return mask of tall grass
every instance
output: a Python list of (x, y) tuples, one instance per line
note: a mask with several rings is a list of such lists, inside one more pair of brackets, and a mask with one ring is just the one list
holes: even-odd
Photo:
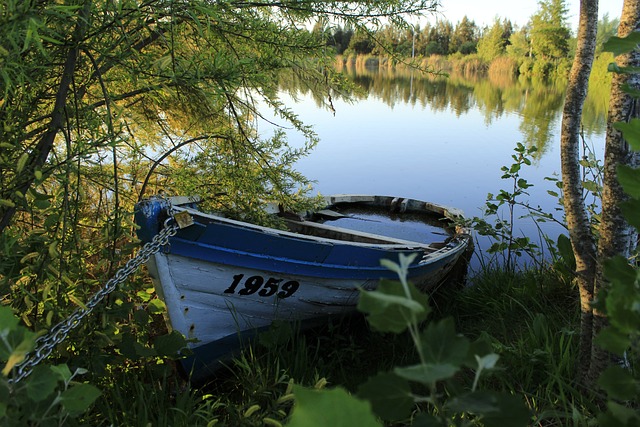
[(102, 390), (102, 395), (96, 402), (92, 411), (80, 425), (98, 425), (139, 427), (202, 426), (208, 426), (216, 417), (216, 413), (224, 407), (224, 399), (196, 389), (192, 389), (178, 376), (170, 374), (170, 370), (159, 370), (150, 365), (141, 364), (115, 367), (98, 384)]
[(488, 73), (488, 77), (493, 81), (502, 81), (505, 77), (513, 79), (517, 77), (518, 73), (519, 65), (518, 61), (510, 57), (505, 56), (501, 56), (496, 58), (489, 64)]
[(503, 368), (490, 378), (486, 387), (507, 390), (524, 396), (540, 425), (564, 425), (586, 426), (597, 408), (592, 404), (588, 393), (578, 387), (575, 375), (575, 363), (578, 359), (579, 303), (576, 289), (554, 270), (530, 270), (519, 272), (509, 272), (498, 269), (490, 269), (476, 276), (472, 285), (459, 292), (448, 295), (440, 309), (441, 313), (455, 316), (459, 329), (470, 337), (483, 337), (491, 342), (494, 351), (500, 355), (500, 363)]
[(320, 388), (326, 385), (340, 385), (353, 392), (369, 377), (381, 370), (389, 370), (415, 358), (412, 342), (408, 336), (385, 335), (372, 333), (363, 316), (359, 315), (328, 319), (326, 323), (309, 330), (302, 331), (288, 324), (279, 324), (263, 334), (236, 357), (218, 370), (206, 384), (193, 385), (186, 379), (178, 376), (166, 361), (159, 365), (157, 360), (141, 360), (125, 366), (113, 366), (97, 382), (104, 393), (84, 420), (89, 425), (166, 426), (201, 426), (218, 425), (240, 427), (284, 424), (292, 407), (291, 388), (293, 384)]
[[(499, 57), (488, 63), (476, 55), (454, 55), (449, 56), (435, 55), (416, 58), (415, 62), (418, 67), (438, 73), (451, 74), (474, 80), (480, 77), (488, 76), (493, 81), (503, 81), (507, 79), (512, 81), (523, 72), (521, 65), (517, 60), (506, 56)], [(360, 55), (351, 54), (346, 56), (338, 55), (335, 62), (337, 70), (341, 71), (345, 69), (368, 70), (378, 69), (382, 71), (399, 71), (410, 69), (407, 65), (388, 56)], [(531, 71), (526, 73), (530, 75)]]
[(466, 77), (484, 76), (487, 71), (487, 63), (475, 54), (471, 55), (449, 56), (448, 60), (451, 64), (450, 69), (451, 67), (452, 72), (458, 75)]
[(358, 66), (366, 68), (378, 68), (380, 64), (380, 60), (377, 56), (371, 55), (358, 55), (356, 58), (356, 66)]
[(449, 72), (451, 68), (449, 63), (444, 56), (437, 55), (432, 55), (428, 57), (423, 57), (419, 58), (419, 66), (424, 69), (428, 69), (433, 70), (437, 72)]
[[(100, 382), (104, 394), (84, 421), (92, 425), (175, 426), (190, 425), (259, 426), (285, 424), (293, 404), (292, 384), (318, 388), (339, 385), (353, 392), (375, 373), (414, 363), (418, 359), (409, 335), (390, 335), (373, 332), (360, 314), (352, 316), (329, 319), (323, 325), (302, 332), (287, 324), (281, 324), (262, 335), (206, 384), (196, 387), (175, 375), (166, 361), (144, 360), (125, 366), (111, 366)], [(462, 287), (442, 287), (431, 299), (435, 318), (453, 316), (457, 324), (456, 330), (470, 338), (484, 337), (499, 355), (502, 369), (483, 380), (483, 389), (504, 390), (523, 396), (535, 415), (535, 425), (587, 426), (595, 411), (588, 394), (578, 388), (574, 380), (579, 320), (577, 293), (569, 281), (552, 270), (530, 270), (517, 272), (489, 269), (476, 275), (470, 285)], [(473, 375), (459, 377), (460, 386), (468, 387)]]

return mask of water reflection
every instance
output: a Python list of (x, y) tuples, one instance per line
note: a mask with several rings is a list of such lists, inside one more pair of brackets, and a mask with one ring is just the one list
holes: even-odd
[[(560, 171), (559, 133), (566, 82), (549, 83), (517, 79), (509, 75), (485, 76), (452, 74), (448, 78), (427, 76), (408, 70), (365, 67), (346, 67), (342, 70), (360, 90), (351, 102), (334, 94), (331, 101), (336, 112), (326, 110), (326, 99), (315, 96), (292, 76), (282, 79), (283, 101), (295, 111), (303, 122), (313, 126), (320, 138), (320, 143), (311, 155), (298, 163), (299, 171), (316, 182), (315, 189), (322, 194), (349, 193), (392, 195), (431, 201), (461, 209), (469, 216), (481, 216), (488, 192), (495, 194), (513, 184), (502, 179), (501, 167), (511, 165), (513, 149), (518, 142), (538, 148), (534, 165), (522, 170), (521, 176), (533, 185), (521, 201), (563, 218), (558, 209), (558, 200), (547, 193), (557, 189), (544, 178), (558, 175)], [(585, 135), (600, 157), (604, 141), (604, 102), (591, 97), (585, 107)], [(518, 221), (516, 234), (528, 236), (538, 243), (540, 229), (528, 220)], [(564, 229), (549, 222), (542, 231), (553, 239)], [(296, 135), (290, 134), (290, 140), (295, 143)]]
[[(460, 74), (453, 73), (448, 76), (435, 76), (404, 68), (387, 68), (374, 65), (339, 64), (339, 70), (361, 89), (354, 96), (360, 102), (369, 99), (377, 99), (392, 108), (399, 103), (429, 109), (436, 112), (450, 112), (459, 117), (475, 109), (482, 112), (485, 125), (490, 125), (508, 113), (515, 113), (521, 117), (520, 131), (527, 146), (537, 146), (540, 156), (547, 152), (551, 142), (559, 135), (553, 124), (560, 122), (567, 82), (563, 80), (551, 82), (534, 79), (519, 78), (506, 74), (479, 75), (474, 73)], [(583, 125), (585, 136), (596, 136), (605, 134), (608, 88), (590, 90), (584, 109)], [(287, 78), (282, 81), (283, 89), (292, 93), (308, 94), (295, 78)], [(321, 106), (325, 100), (316, 98), (317, 105)]]

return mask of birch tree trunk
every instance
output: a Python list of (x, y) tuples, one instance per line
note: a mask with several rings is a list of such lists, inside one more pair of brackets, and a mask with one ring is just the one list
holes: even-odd
[[(606, 133), (602, 203), (602, 220), (599, 231), (597, 272), (594, 287), (594, 295), (606, 288), (607, 284), (602, 275), (602, 262), (617, 254), (628, 256), (637, 243), (637, 236), (634, 230), (623, 218), (619, 205), (626, 197), (617, 179), (617, 167), (621, 164), (638, 166), (638, 154), (632, 151), (620, 132), (612, 126), (617, 122), (625, 122), (638, 117), (638, 102), (622, 90), (625, 84), (636, 90), (640, 89), (640, 77), (637, 73), (625, 74), (613, 74)], [(625, 0), (618, 30), (618, 37), (627, 37), (631, 32), (639, 30), (640, 20), (640, 0)], [(596, 345), (592, 345), (588, 382), (593, 384), (610, 361), (609, 355)], [(615, 61), (619, 67), (640, 67), (640, 52), (636, 51), (618, 56)], [(606, 318), (594, 309), (593, 329), (594, 338), (607, 323)]]
[(578, 376), (582, 381), (587, 376), (591, 356), (593, 316), (591, 305), (594, 293), (593, 285), (596, 272), (596, 248), (589, 217), (582, 199), (583, 193), (580, 165), (580, 130), (582, 111), (587, 92), (589, 78), (595, 53), (598, 15), (598, 0), (581, 0), (576, 52), (569, 78), (561, 128), (561, 161), (565, 211), (568, 229), (576, 260), (576, 280), (580, 291), (581, 317), (580, 344), (578, 367)]

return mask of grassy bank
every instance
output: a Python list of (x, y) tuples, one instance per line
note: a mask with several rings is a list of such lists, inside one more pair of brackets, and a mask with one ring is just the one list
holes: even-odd
[[(340, 69), (344, 68), (365, 69), (390, 69), (394, 68), (405, 69), (410, 62), (423, 69), (435, 72), (465, 76), (481, 76), (496, 79), (524, 77), (529, 78), (557, 80), (558, 79), (567, 80), (571, 65), (568, 59), (554, 61), (534, 60), (525, 57), (521, 58), (516, 58), (504, 55), (497, 57), (490, 61), (484, 60), (475, 54), (464, 55), (454, 54), (446, 56), (438, 55), (432, 55), (427, 57), (407, 58), (405, 63), (400, 59), (387, 56), (365, 55), (351, 55), (336, 55), (336, 66)], [(606, 72), (608, 64), (613, 61), (611, 54), (602, 52), (595, 60), (591, 84), (597, 90), (609, 90), (611, 79), (611, 73)]]
[[(341, 386), (353, 393), (370, 375), (414, 362), (416, 355), (408, 334), (394, 335), (377, 333), (370, 329), (362, 315), (334, 320), (317, 329), (300, 333), (285, 325), (270, 331), (208, 383), (195, 387), (181, 378), (173, 368), (173, 362), (142, 358), (126, 366), (110, 366), (109, 374), (98, 379), (103, 393), (86, 420), (94, 425), (121, 425), (156, 426), (197, 425), (254, 426), (286, 424), (293, 402), (290, 389), (294, 383), (317, 388)], [(483, 380), (482, 388), (505, 391), (523, 396), (533, 415), (532, 425), (587, 425), (595, 410), (589, 395), (575, 386), (574, 375), (577, 348), (578, 304), (575, 290), (553, 272), (532, 271), (515, 273), (494, 270), (478, 275), (471, 286), (439, 292), (430, 301), (434, 309), (431, 322), (448, 316), (455, 319), (457, 331), (472, 339), (483, 337), (490, 342), (494, 352), (500, 355), (499, 369)], [(469, 387), (474, 375), (460, 375), (450, 387)]]

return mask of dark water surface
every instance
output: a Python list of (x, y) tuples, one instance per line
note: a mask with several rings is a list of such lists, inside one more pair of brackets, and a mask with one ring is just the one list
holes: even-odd
[(377, 212), (370, 207), (365, 209), (352, 208), (346, 209), (334, 209), (343, 216), (333, 219), (322, 221), (330, 225), (345, 228), (352, 230), (381, 235), (414, 242), (425, 243), (443, 242), (449, 235), (439, 222), (437, 218), (429, 219), (423, 215), (418, 215), (409, 213), (391, 214), (381, 208)]

